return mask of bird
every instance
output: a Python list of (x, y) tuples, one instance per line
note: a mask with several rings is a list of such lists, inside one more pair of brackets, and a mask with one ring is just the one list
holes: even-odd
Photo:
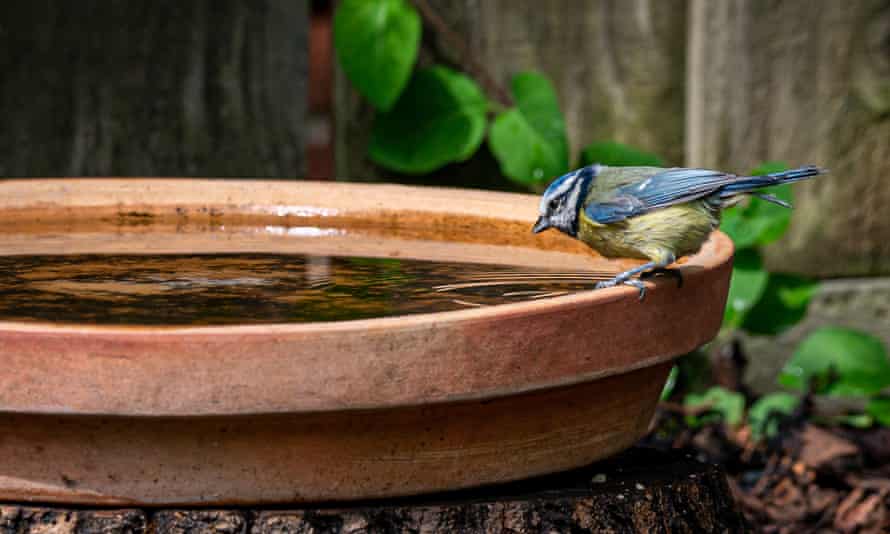
[(679, 270), (667, 268), (679, 258), (696, 253), (720, 223), (721, 210), (739, 201), (742, 195), (751, 195), (790, 209), (790, 204), (758, 189), (803, 180), (828, 172), (816, 166), (809, 165), (790, 170), (754, 176), (739, 176), (721, 171), (692, 168), (632, 167), (605, 166), (595, 163), (562, 175), (551, 182), (542, 195), (539, 207), (539, 216), (531, 231), (537, 234), (551, 227), (579, 240), (607, 258), (631, 258), (647, 260), (643, 265), (622, 272), (613, 278), (596, 284), (597, 289), (625, 285), (638, 288), (640, 301), (645, 297), (646, 287), (640, 279), (660, 274), (674, 276), (682, 286), (682, 275)]

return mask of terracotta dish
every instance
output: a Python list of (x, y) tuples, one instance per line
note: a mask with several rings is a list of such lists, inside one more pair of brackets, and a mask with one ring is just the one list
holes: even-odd
[[(650, 281), (646, 300), (638, 301), (636, 288), (622, 287), (501, 305), (396, 317), (320, 323), (208, 326), (109, 326), (9, 320), (0, 323), (0, 500), (146, 505), (299, 502), (361, 499), (422, 493), (511, 480), (576, 467), (616, 453), (634, 443), (646, 429), (673, 359), (713, 339), (721, 323), (731, 270), (732, 244), (716, 232), (700, 253), (681, 264), (686, 283), (679, 289), (672, 279)], [(173, 179), (49, 179), (0, 181), (0, 255), (265, 251), (396, 257), (617, 272), (630, 263), (606, 261), (575, 241), (554, 233), (530, 234), (538, 204), (535, 196), (465, 190), (334, 183)]]

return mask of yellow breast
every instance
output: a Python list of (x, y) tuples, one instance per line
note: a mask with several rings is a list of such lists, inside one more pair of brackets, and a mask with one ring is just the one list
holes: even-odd
[(672, 254), (677, 258), (697, 252), (708, 237), (711, 231), (719, 225), (719, 212), (715, 212), (702, 202), (695, 202), (668, 207), (646, 214), (610, 224), (599, 224), (590, 219), (581, 211), (578, 238), (602, 255), (610, 258), (621, 257), (645, 259), (660, 261)]

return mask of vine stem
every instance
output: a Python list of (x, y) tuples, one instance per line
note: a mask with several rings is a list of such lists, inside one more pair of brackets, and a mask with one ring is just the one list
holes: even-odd
[(451, 29), (431, 5), (425, 0), (412, 0), (415, 6), (420, 13), (423, 20), (430, 26), (446, 41), (449, 46), (458, 52), (458, 62), (463, 69), (475, 77), (485, 89), (488, 94), (494, 97), (497, 102), (506, 108), (513, 107), (512, 98), (506, 89), (496, 82), (494, 78), (481, 63), (474, 60), (467, 45), (458, 33)]

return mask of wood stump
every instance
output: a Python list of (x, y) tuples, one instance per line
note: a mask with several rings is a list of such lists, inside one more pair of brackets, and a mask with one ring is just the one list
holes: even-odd
[(192, 509), (188, 510), (91, 509), (9, 504), (0, 505), (0, 534), (48, 533), (144, 533), (215, 532), (269, 534), (273, 533), (442, 532), (497, 533), (576, 532), (582, 531), (628, 533), (689, 532), (744, 532), (748, 530), (733, 500), (723, 471), (717, 466), (701, 463), (679, 452), (666, 453), (637, 447), (608, 460), (568, 472), (484, 488), (376, 502), (325, 505), (309, 508)]

